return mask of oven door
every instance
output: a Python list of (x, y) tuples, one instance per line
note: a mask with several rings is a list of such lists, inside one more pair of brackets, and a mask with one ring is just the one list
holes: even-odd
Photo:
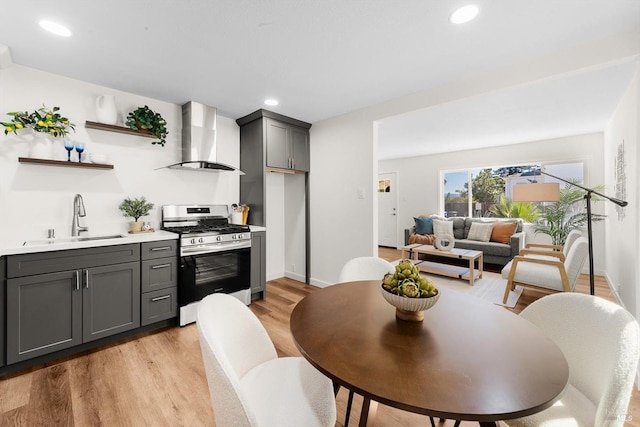
[(250, 288), (250, 248), (243, 248), (220, 252), (181, 256), (180, 262), (178, 292), (178, 300), (180, 307), (192, 302), (199, 301), (208, 295), (217, 292), (230, 293)]

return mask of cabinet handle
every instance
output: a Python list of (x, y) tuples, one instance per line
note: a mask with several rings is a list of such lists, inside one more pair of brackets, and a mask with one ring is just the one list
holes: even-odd
[(154, 298), (151, 299), (152, 302), (156, 302), (162, 300), (170, 298), (171, 295), (167, 295), (163, 296)]
[(85, 276), (85, 285), (86, 289), (89, 289), (89, 270), (84, 270)]
[(163, 264), (151, 266), (152, 269), (157, 269), (169, 267), (171, 266), (171, 263), (166, 263), (168, 264)]
[(157, 247), (149, 249), (152, 251), (156, 251), (169, 250), (171, 249), (171, 246), (164, 246), (162, 247)]
[(75, 274), (76, 290), (77, 291), (81, 290), (80, 289), (80, 272), (76, 270), (74, 273)]

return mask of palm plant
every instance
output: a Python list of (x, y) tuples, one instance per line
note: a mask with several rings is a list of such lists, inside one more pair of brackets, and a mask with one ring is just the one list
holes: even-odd
[[(560, 189), (560, 200), (545, 206), (542, 212), (540, 221), (535, 226), (535, 233), (539, 233), (546, 234), (550, 236), (554, 245), (564, 245), (566, 238), (570, 231), (577, 229), (586, 225), (588, 221), (585, 197), (586, 191), (567, 183), (564, 187)], [(607, 216), (599, 214), (592, 213), (592, 221), (602, 221)], [(594, 187), (594, 191), (603, 191), (603, 186)], [(603, 199), (592, 197), (592, 201), (598, 201)]]
[(513, 202), (506, 196), (502, 195), (500, 198), (500, 203), (491, 207), (490, 212), (494, 217), (505, 218), (521, 218), (523, 221), (532, 223), (539, 219), (540, 213), (539, 209), (534, 203), (528, 202)]

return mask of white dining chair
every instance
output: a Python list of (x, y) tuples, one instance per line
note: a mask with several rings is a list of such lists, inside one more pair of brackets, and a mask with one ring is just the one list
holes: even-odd
[(507, 425), (515, 427), (622, 426), (627, 418), (627, 412), (640, 353), (640, 333), (638, 323), (631, 314), (617, 304), (591, 295), (571, 293), (563, 293), (546, 296), (536, 301), (523, 310), (520, 315), (537, 326), (561, 349), (569, 364), (569, 383), (559, 401), (544, 411), (527, 417), (504, 421)]
[(385, 274), (395, 272), (395, 267), (390, 262), (378, 257), (360, 257), (351, 259), (345, 263), (340, 272), (338, 281), (339, 283), (352, 281), (365, 280), (379, 280), (381, 281)]
[[(378, 257), (359, 257), (348, 260), (340, 271), (338, 282), (340, 283), (352, 281), (369, 280), (382, 280), (385, 274), (395, 272), (395, 267), (390, 262)], [(350, 415), (354, 394), (353, 390), (349, 390), (344, 427), (348, 427)]]
[(212, 402), (216, 427), (296, 427), (303, 426), (334, 427), (336, 418), (336, 408), (332, 382), (301, 357), (288, 357), (278, 358), (274, 345), (259, 320), (250, 309), (237, 299), (227, 294), (213, 294), (206, 297), (200, 302), (197, 313), (197, 325), (205, 370)]

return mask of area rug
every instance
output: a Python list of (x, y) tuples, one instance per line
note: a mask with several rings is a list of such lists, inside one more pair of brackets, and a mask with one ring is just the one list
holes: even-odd
[[(523, 287), (517, 285), (515, 291), (510, 292), (506, 305), (502, 303), (507, 280), (502, 278), (500, 274), (484, 271), (482, 279), (476, 279), (472, 287), (467, 280), (452, 278), (431, 274), (421, 273), (433, 281), (436, 286), (461, 292), (481, 299), (492, 303), (510, 308), (514, 308), (523, 291)], [(391, 263), (396, 265), (399, 260)]]

